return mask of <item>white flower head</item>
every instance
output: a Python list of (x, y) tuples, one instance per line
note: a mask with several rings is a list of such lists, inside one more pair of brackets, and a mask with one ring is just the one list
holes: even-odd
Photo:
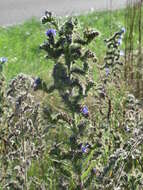
[(123, 50), (120, 51), (120, 56), (124, 56), (125, 55)]

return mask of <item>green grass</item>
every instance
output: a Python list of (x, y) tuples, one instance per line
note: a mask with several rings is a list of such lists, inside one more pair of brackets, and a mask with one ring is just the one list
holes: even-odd
[(0, 31), (0, 56), (3, 56), (8, 58), (8, 64), (6, 64), (5, 69), (5, 73), (7, 80), (11, 79), (13, 77), (17, 74), (22, 72), (28, 74), (35, 75), (39, 75), (41, 76), (47, 74), (43, 72), (45, 72), (50, 66), (44, 58), (44, 53), (39, 50), (39, 46), (42, 42), (44, 39), (44, 30), (43, 26), (39, 22), (34, 19), (31, 20), (21, 25), (14, 26), (6, 28), (1, 28)]
[[(47, 80), (49, 79), (49, 73), (51, 69), (53, 64), (52, 64), (51, 60), (46, 60), (44, 57), (45, 53), (39, 49), (39, 45), (42, 44), (46, 36), (45, 37), (46, 26), (44, 26), (37, 20), (34, 18), (20, 25), (4, 28), (0, 27), (0, 57), (4, 56), (8, 58), (8, 62), (4, 69), (5, 76), (7, 81), (8, 81), (19, 73), (24, 73), (29, 74), (33, 76), (39, 76)], [(124, 22), (125, 10), (121, 10), (117, 11), (111, 12), (104, 11), (106, 12), (97, 12), (91, 13), (84, 15), (79, 16), (81, 27), (91, 27), (97, 29), (100, 33), (100, 35), (96, 41), (91, 45), (91, 49), (96, 52), (97, 57), (100, 63), (103, 64), (103, 56), (105, 52), (105, 48), (104, 39), (108, 38), (112, 34), (119, 29), (124, 26)]]

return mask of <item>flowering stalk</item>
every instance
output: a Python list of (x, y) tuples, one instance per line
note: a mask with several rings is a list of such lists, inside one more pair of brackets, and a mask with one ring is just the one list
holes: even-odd
[[(83, 189), (84, 184), (81, 178), (82, 172), (82, 162), (84, 159), (86, 153), (90, 152), (91, 145), (86, 142), (84, 142), (83, 138), (87, 129), (89, 114), (88, 106), (82, 104), (89, 91), (94, 85), (93, 81), (90, 74), (90, 70), (91, 64), (94, 64), (97, 60), (94, 53), (86, 47), (100, 34), (98, 32), (92, 29), (85, 29), (82, 35), (78, 31), (78, 19), (69, 18), (65, 23), (60, 26), (54, 23), (58, 23), (51, 13), (47, 14), (42, 19), (42, 23), (46, 24), (47, 22), (49, 28), (46, 33), (47, 41), (40, 45), (41, 49), (45, 50), (47, 54), (47, 58), (55, 61), (55, 63), (52, 76), (55, 82), (49, 87), (45, 82), (41, 80), (40, 85), (36, 79), (35, 83), (38, 89), (36, 90), (41, 89), (49, 93), (53, 92), (54, 90), (58, 90), (60, 96), (65, 104), (69, 108), (69, 113), (58, 114), (53, 119), (52, 113), (47, 113), (51, 119), (52, 123), (54, 122), (59, 125), (60, 120), (67, 121), (63, 125), (64, 129), (69, 123), (69, 117), (71, 122), (70, 125), (69, 140), (67, 139), (69, 146), (69, 150), (65, 153), (61, 151), (59, 157), (68, 158), (68, 162), (72, 160), (72, 166), (74, 170), (75, 182), (75, 188), (79, 189)], [(50, 154), (52, 156), (54, 156), (52, 147)], [(81, 62), (81, 66), (79, 66), (78, 62)], [(58, 152), (58, 147), (57, 147), (55, 151)]]

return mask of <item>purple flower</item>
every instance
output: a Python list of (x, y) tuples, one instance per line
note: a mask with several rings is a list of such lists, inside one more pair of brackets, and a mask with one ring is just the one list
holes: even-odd
[(82, 112), (84, 115), (88, 115), (89, 114), (88, 107), (87, 106), (83, 106), (82, 111)]
[(8, 59), (4, 57), (1, 57), (0, 60), (1, 63), (3, 63), (7, 62)]
[(46, 31), (46, 35), (48, 36), (52, 36), (50, 35), (55, 36), (56, 34), (56, 30), (54, 29), (50, 29)]
[(110, 73), (109, 67), (108, 69), (106, 66), (105, 71), (107, 77)]
[(87, 153), (88, 151), (88, 149), (89, 145), (87, 144), (88, 145), (84, 146), (81, 147), (82, 153)]

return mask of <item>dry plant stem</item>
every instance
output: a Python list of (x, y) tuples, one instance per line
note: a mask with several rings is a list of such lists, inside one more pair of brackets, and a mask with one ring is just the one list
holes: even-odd
[[(128, 79), (129, 77), (129, 83), (131, 78), (132, 81), (133, 77), (133, 74), (132, 76), (133, 70), (133, 44), (134, 46), (133, 41), (133, 34), (135, 22), (135, 19), (137, 6), (133, 4), (134, 3), (130, 0), (128, 1), (127, 2), (127, 13), (125, 15), (125, 19), (127, 31), (129, 32), (128, 36), (126, 36), (125, 47), (125, 79)], [(129, 73), (129, 74), (126, 73), (130, 72)]]
[[(25, 134), (23, 134), (23, 142), (22, 140), (23, 151), (24, 161), (23, 159), (24, 165), (24, 170), (25, 174), (24, 179), (24, 184), (25, 190), (28, 190), (27, 183), (27, 169), (26, 158), (26, 154), (25, 141)], [(21, 128), (23, 132), (24, 130), (24, 128), (22, 120), (22, 113), (21, 116)]]
[(81, 175), (78, 176), (79, 179), (77, 180), (80, 182), (78, 182), (80, 190), (83, 190), (83, 184), (81, 180)]
[(143, 173), (143, 166), (140, 160), (138, 158), (138, 162), (141, 168), (141, 169)]
[(27, 185), (27, 171), (26, 160), (26, 156), (25, 143), (25, 136), (23, 139), (23, 150), (24, 156), (24, 160), (25, 164), (24, 162), (25, 166), (25, 186), (26, 190), (28, 190)]
[(138, 27), (139, 25), (138, 31), (139, 29), (139, 55), (141, 55), (142, 51), (141, 47), (142, 49), (142, 3), (143, 1), (141, 0), (140, 1), (138, 4), (139, 14), (139, 22), (138, 20), (139, 24)]

